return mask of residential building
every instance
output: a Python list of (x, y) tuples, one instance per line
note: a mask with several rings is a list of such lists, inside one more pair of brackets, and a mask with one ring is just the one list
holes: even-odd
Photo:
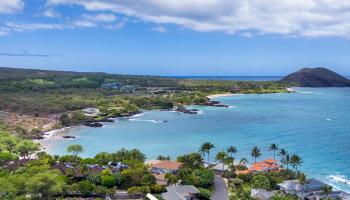
[(156, 163), (151, 166), (152, 167), (151, 172), (153, 173), (164, 174), (169, 173), (173, 173), (173, 174), (177, 173), (180, 168), (183, 164), (184, 163), (174, 161), (164, 160), (165, 161), (160, 161)]
[(166, 200), (197, 200), (196, 195), (197, 193), (198, 195), (199, 191), (196, 187), (189, 185), (173, 185), (166, 187), (167, 191), (168, 192), (162, 193), (162, 197)]
[(250, 173), (265, 172), (278, 172), (281, 168), (281, 166), (279, 165), (277, 160), (271, 159), (266, 159), (266, 160), (259, 162), (257, 162), (253, 164), (246, 170), (244, 170), (236, 171), (237, 174), (246, 174)]

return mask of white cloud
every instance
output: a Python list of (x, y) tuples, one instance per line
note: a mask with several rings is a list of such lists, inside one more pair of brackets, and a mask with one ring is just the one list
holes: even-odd
[(152, 31), (157, 31), (155, 32), (163, 33), (167, 32), (167, 29), (165, 27), (161, 26), (159, 26), (151, 28)]
[(117, 18), (115, 15), (111, 14), (105, 14), (101, 13), (103, 14), (96, 14), (92, 15), (86, 14), (82, 15), (79, 19), (73, 22), (73, 28), (74, 26), (79, 27), (83, 27), (87, 28), (92, 27), (96, 27), (100, 24), (98, 23), (107, 23), (114, 22)]
[(62, 25), (58, 24), (54, 24), (36, 23), (22, 23), (9, 22), (5, 23), (5, 28), (10, 31), (14, 31), (19, 32), (27, 31), (44, 30), (49, 30), (62, 29), (63, 27)]
[(0, 14), (3, 13), (7, 14), (9, 13), (13, 13), (22, 10), (24, 4), (22, 0), (0, 0)]
[(284, 0), (280, 1), (276, 0), (166, 0), (101, 0), (47, 0), (49, 5), (55, 6), (56, 5), (66, 4), (83, 6), (88, 11), (107, 11), (134, 17), (142, 20), (160, 24), (174, 24), (186, 28), (198, 31), (220, 31), (228, 33), (247, 32), (258, 34), (277, 34), (291, 36), (302, 36), (309, 37), (332, 36), (345, 37), (349, 38), (350, 34), (350, 0)]
[(46, 10), (45, 10), (43, 14), (44, 16), (52, 18), (56, 18), (61, 16), (62, 15), (58, 12), (51, 8), (50, 8)]

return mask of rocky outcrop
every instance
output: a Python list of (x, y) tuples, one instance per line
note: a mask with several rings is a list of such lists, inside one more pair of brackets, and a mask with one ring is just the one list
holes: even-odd
[(280, 82), (285, 83), (294, 83), (301, 87), (350, 87), (350, 80), (328, 69), (318, 67), (320, 68), (304, 68), (287, 76), (283, 78)]

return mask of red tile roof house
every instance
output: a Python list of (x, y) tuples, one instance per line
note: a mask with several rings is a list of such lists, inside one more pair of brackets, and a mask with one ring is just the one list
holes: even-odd
[(276, 172), (280, 170), (281, 168), (281, 167), (276, 160), (272, 159), (267, 159), (261, 162), (257, 162), (253, 164), (246, 170), (237, 171), (236, 173), (239, 174), (244, 174), (260, 172)]
[(151, 170), (151, 171), (156, 178), (157, 182), (160, 184), (166, 184), (165, 175), (165, 174), (170, 173), (174, 174), (178, 173), (179, 170), (183, 164), (184, 163), (179, 162), (166, 160), (162, 161), (158, 160), (153, 160), (155, 161), (149, 161), (145, 163), (150, 166)]

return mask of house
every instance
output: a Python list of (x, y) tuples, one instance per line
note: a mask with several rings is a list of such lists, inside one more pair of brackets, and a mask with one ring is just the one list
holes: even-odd
[(149, 166), (150, 166), (151, 173), (153, 174), (156, 179), (157, 183), (161, 185), (166, 185), (167, 183), (164, 175), (168, 173), (177, 174), (183, 163), (174, 161), (164, 160), (151, 160), (144, 163)]
[[(346, 193), (342, 191), (333, 191), (332, 193), (328, 195), (328, 199), (337, 199), (346, 200), (350, 200), (350, 194)], [(308, 200), (320, 200), (327, 199), (327, 195), (326, 195), (322, 192), (314, 192), (305, 196), (305, 199)]]
[(277, 185), (281, 191), (285, 192), (286, 194), (290, 194), (294, 195), (301, 196), (302, 190), (304, 187), (304, 196), (305, 196), (310, 193), (322, 191), (322, 189), (328, 185), (316, 179), (312, 178), (307, 180), (305, 185), (303, 186), (300, 184), (298, 180), (288, 180), (281, 183)]
[(167, 191), (168, 192), (162, 193), (162, 197), (166, 200), (196, 200), (196, 194), (200, 193), (199, 192), (199, 191), (196, 187), (189, 185), (173, 185), (166, 187)]
[(277, 191), (268, 191), (264, 189), (252, 189), (251, 192), (251, 197), (256, 198), (254, 199), (264, 200), (268, 200), (273, 196), (274, 196), (275, 193), (277, 193)]
[[(300, 197), (304, 196), (304, 199), (309, 200), (317, 200), (326, 199), (327, 195), (326, 196), (323, 192), (323, 188), (328, 185), (327, 184), (313, 178), (307, 180), (305, 185), (303, 186), (300, 184), (298, 180), (289, 180), (282, 182), (284, 183), (277, 184), (280, 190), (287, 194), (296, 195)], [(342, 191), (333, 191), (332, 193), (328, 195), (328, 198), (333, 199), (335, 199), (350, 200), (350, 194), (346, 193)]]
[(222, 163), (212, 163), (204, 162), (204, 167), (209, 168), (213, 170), (214, 170), (215, 174), (221, 174), (225, 171), (230, 169), (231, 168), (227, 165)]
[(237, 174), (245, 174), (261, 172), (278, 172), (281, 168), (277, 161), (273, 159), (266, 159), (266, 160), (259, 162), (257, 162), (253, 164), (246, 170), (236, 171)]
[(174, 161), (164, 160), (165, 161), (161, 161), (157, 162), (151, 166), (151, 172), (153, 173), (162, 174), (171, 173), (176, 174), (180, 168), (183, 164), (184, 163)]

